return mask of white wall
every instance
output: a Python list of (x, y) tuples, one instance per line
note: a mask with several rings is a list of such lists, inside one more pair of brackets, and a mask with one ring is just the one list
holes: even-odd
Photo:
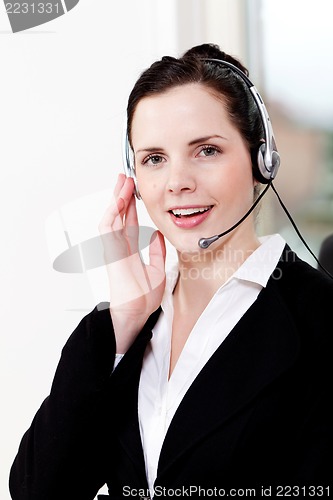
[[(207, 26), (200, 31), (200, 15), (196, 21), (196, 29), (180, 37), (179, 33), (186, 19), (177, 16), (177, 0), (81, 0), (77, 6), (67, 14), (49, 23), (24, 32), (12, 34), (4, 8), (0, 4), (0, 141), (0, 217), (1, 223), (0, 296), (1, 352), (0, 499), (10, 499), (7, 485), (9, 469), (23, 433), (28, 427), (37, 409), (48, 393), (63, 344), (82, 317), (100, 300), (107, 300), (106, 276), (98, 271), (84, 274), (64, 274), (53, 271), (52, 259), (67, 246), (63, 230), (68, 231), (72, 244), (97, 234), (97, 225), (107, 205), (117, 173), (122, 170), (121, 138), (127, 95), (140, 71), (161, 55), (178, 53), (181, 45), (210, 41)], [(234, 0), (223, 0), (224, 7), (234, 4)], [(236, 54), (236, 38), (234, 33), (231, 43)], [(226, 42), (232, 39), (227, 34)]]

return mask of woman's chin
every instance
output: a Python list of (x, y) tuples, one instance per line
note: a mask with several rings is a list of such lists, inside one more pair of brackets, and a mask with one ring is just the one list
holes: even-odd
[(199, 245), (199, 239), (202, 237), (197, 234), (185, 234), (183, 235), (178, 235), (170, 240), (171, 243), (175, 248), (178, 254), (183, 255), (188, 255), (188, 256), (196, 254), (203, 252)]

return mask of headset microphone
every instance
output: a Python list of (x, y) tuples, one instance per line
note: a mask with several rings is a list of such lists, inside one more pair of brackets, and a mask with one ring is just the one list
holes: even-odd
[(207, 238), (200, 238), (198, 242), (199, 247), (203, 249), (205, 249), (209, 247), (212, 243), (216, 241), (223, 236), (227, 234), (233, 230), (241, 224), (251, 213), (260, 201), (267, 191), (271, 184), (271, 182), (270, 182), (261, 193), (251, 207), (241, 219), (235, 224), (227, 230), (217, 235)]

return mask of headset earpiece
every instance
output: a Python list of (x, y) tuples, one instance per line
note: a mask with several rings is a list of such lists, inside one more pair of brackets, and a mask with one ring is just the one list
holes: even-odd
[(254, 164), (253, 171), (254, 176), (260, 183), (267, 184), (274, 179), (277, 173), (280, 163), (280, 156), (276, 149), (272, 150), (272, 152), (267, 155), (266, 143), (264, 143), (259, 146), (256, 162), (256, 164)]
[(138, 187), (135, 169), (134, 155), (128, 139), (127, 129), (125, 125), (123, 144), (123, 164), (125, 175), (129, 177), (133, 178), (135, 189), (134, 193), (139, 201), (141, 197)]

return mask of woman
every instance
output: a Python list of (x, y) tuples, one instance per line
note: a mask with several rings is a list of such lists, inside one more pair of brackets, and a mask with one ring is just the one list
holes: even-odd
[[(137, 81), (128, 101), (128, 140), (135, 157), (135, 180), (120, 173), (114, 193), (114, 200), (99, 224), (106, 252), (116, 252), (117, 258), (108, 259), (110, 303), (96, 308), (80, 322), (64, 347), (51, 390), (23, 439), (11, 470), (10, 487), (13, 500), (92, 499), (106, 482), (111, 498), (166, 496), (283, 496), (291, 492), (303, 496), (328, 496), (330, 475), (331, 409), (328, 399), (331, 359), (329, 323), (333, 296), (333, 281), (298, 258), (279, 235), (260, 238), (256, 235), (254, 207), (263, 181), (269, 185), (275, 173), (264, 177), (257, 161), (268, 134), (256, 101), (237, 69), (248, 75), (241, 63), (212, 45), (205, 44), (192, 49), (179, 59), (165, 57), (146, 70)], [(142, 262), (138, 250), (135, 181), (139, 194), (158, 230), (151, 243), (149, 265)], [(175, 247), (178, 258), (177, 267), (165, 276), (164, 264), (166, 255), (164, 237)], [(225, 232), (205, 250), (198, 245), (199, 239)], [(233, 64), (236, 70), (213, 60), (217, 59)]]

